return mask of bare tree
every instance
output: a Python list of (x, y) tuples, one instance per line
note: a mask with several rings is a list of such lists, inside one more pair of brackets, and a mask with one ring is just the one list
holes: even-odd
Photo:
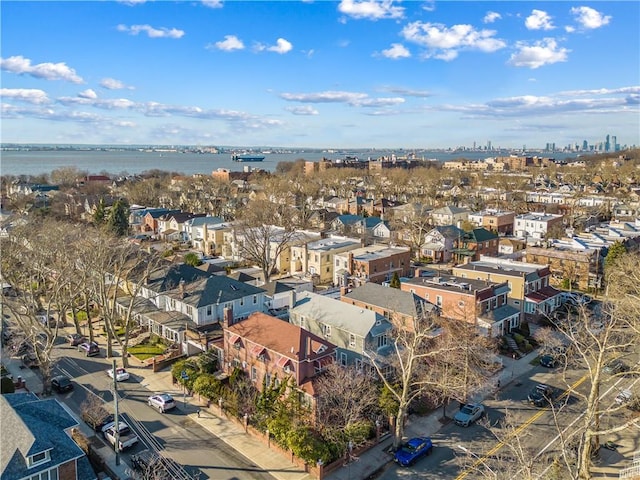
[(292, 220), (294, 216), (292, 209), (286, 205), (267, 202), (262, 204), (257, 201), (253, 201), (245, 209), (236, 231), (236, 236), (241, 256), (246, 260), (258, 266), (262, 271), (265, 283), (269, 281), (275, 271), (282, 254), (288, 250), (291, 242), (296, 236), (295, 226)]
[[(452, 398), (461, 398), (457, 392), (464, 392), (465, 396), (485, 378), (484, 370), (479, 370), (472, 366), (471, 358), (478, 354), (470, 345), (460, 341), (458, 328), (452, 323), (439, 326), (444, 322), (433, 314), (422, 313), (414, 318), (411, 323), (400, 326), (398, 321), (394, 327), (391, 340), (393, 353), (384, 357), (371, 352), (365, 352), (371, 363), (398, 406), (394, 424), (395, 431), (394, 448), (398, 447), (402, 441), (404, 430), (404, 420), (410, 406), (417, 399), (426, 396), (436, 401), (440, 401)], [(481, 357), (487, 359), (484, 350)]]
[(352, 367), (342, 367), (336, 364), (331, 364), (317, 382), (318, 398), (316, 409), (317, 413), (317, 423), (321, 430), (323, 437), (343, 446), (345, 453), (349, 442), (354, 439), (355, 430), (364, 424), (371, 424), (376, 421), (372, 417), (377, 410), (379, 394), (377, 386), (372, 380), (371, 376), (363, 374)]
[[(599, 449), (601, 437), (624, 431), (634, 425), (640, 427), (640, 419), (633, 416), (615, 414), (625, 409), (623, 405), (612, 405), (601, 401), (601, 387), (611, 374), (606, 367), (613, 359), (622, 360), (628, 353), (629, 349), (640, 344), (639, 312), (640, 296), (640, 257), (636, 252), (622, 256), (607, 268), (607, 294), (600, 310), (590, 311), (585, 305), (579, 306), (576, 313), (568, 315), (567, 320), (554, 320), (556, 327), (570, 341), (569, 354), (576, 356), (587, 368), (587, 389), (584, 393), (573, 386), (563, 370), (563, 378), (572, 396), (583, 402), (584, 414), (571, 438), (559, 436), (564, 451), (570, 443), (577, 455), (569, 457), (564, 456), (564, 466), (571, 479), (589, 479), (593, 455)], [(627, 371), (614, 371), (611, 376), (635, 375), (640, 374), (640, 370), (636, 363)], [(537, 335), (543, 342), (553, 347), (549, 334), (543, 332)]]
[(60, 325), (64, 322), (66, 310), (72, 301), (68, 286), (74, 272), (73, 259), (67, 254), (71, 251), (66, 247), (74, 240), (73, 230), (60, 223), (51, 221), (40, 222), (31, 221), (26, 224), (12, 230), (9, 237), (2, 240), (2, 277), (19, 293), (15, 296), (8, 297), (3, 293), (3, 305), (10, 311), (19, 328), (24, 342), (30, 346), (41, 371), (43, 380), (43, 393), (48, 394), (50, 390), (50, 379), (54, 361), (51, 355)]
[(426, 241), (426, 235), (433, 227), (428, 213), (429, 209), (425, 206), (417, 204), (411, 211), (406, 214), (400, 214), (394, 215), (392, 222), (394, 229), (398, 231), (399, 240), (404, 244), (410, 247), (416, 258), (420, 258), (422, 253), (422, 249)]

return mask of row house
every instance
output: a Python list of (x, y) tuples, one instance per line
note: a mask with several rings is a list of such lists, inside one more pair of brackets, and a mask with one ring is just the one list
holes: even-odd
[(291, 246), (291, 267), (290, 272), (293, 274), (300, 274), (312, 277), (316, 279), (316, 283), (325, 284), (333, 282), (334, 276), (334, 255), (338, 254), (361, 247), (361, 240), (339, 236), (329, 236), (329, 237)]
[(184, 225), (184, 231), (187, 241), (191, 242), (192, 247), (205, 255), (217, 256), (222, 250), (221, 246), (223, 238), (223, 232), (230, 228), (230, 224), (225, 222), (221, 217), (206, 216), (202, 217), (195, 217), (187, 220)]
[(571, 198), (571, 195), (562, 193), (543, 191), (530, 191), (525, 193), (525, 201), (528, 203), (551, 204), (567, 204), (569, 199)]
[(498, 282), (507, 282), (509, 288), (508, 303), (525, 314), (525, 317), (535, 319), (541, 316), (550, 316), (562, 303), (561, 292), (550, 285), (551, 273), (549, 266), (515, 261), (498, 258), (486, 257), (481, 260), (464, 265), (457, 266), (452, 269), (453, 274), (462, 278), (469, 278), (479, 280)]
[(335, 355), (338, 364), (344, 366), (354, 366), (359, 369), (369, 362), (364, 352), (374, 355), (386, 355), (390, 350), (390, 334), (393, 327), (389, 320), (372, 310), (365, 309), (313, 293), (307, 292), (297, 295), (295, 304), (290, 310), (290, 323), (298, 326), (336, 345)]
[(514, 199), (514, 193), (511, 191), (507, 191), (500, 189), (487, 187), (475, 190), (472, 194), (473, 196), (482, 200), (485, 202), (512, 202)]
[(163, 215), (157, 218), (158, 229), (157, 231), (158, 235), (168, 241), (187, 241), (185, 230), (185, 225), (188, 220), (199, 217), (205, 217), (207, 214), (196, 214), (188, 212), (180, 212)]
[(476, 325), (480, 332), (489, 336), (501, 336), (520, 326), (521, 316), (520, 310), (508, 304), (509, 287), (507, 282), (495, 282), (459, 277), (451, 275), (437, 275), (433, 271), (434, 276), (409, 279), (402, 279), (401, 290), (413, 293), (438, 307), (442, 318), (463, 321)]
[(447, 206), (435, 209), (430, 212), (432, 218), (435, 225), (441, 226), (448, 225), (457, 225), (462, 222), (467, 221), (469, 215), (472, 211), (466, 208), (462, 208), (454, 206)]
[(228, 313), (224, 324), (223, 347), (218, 357), (223, 359), (222, 370), (229, 375), (235, 370), (241, 370), (251, 380), (258, 391), (262, 391), (264, 385), (271, 386), (286, 381), (292, 381), (292, 389), (286, 393), (300, 395), (300, 400), (314, 410), (317, 395), (314, 380), (334, 361), (336, 347), (331, 341), (295, 325), (263, 313), (255, 313), (243, 320), (235, 322)]
[(604, 259), (606, 255), (605, 247), (590, 247), (584, 242), (575, 238), (567, 240), (554, 240), (549, 242), (543, 247), (527, 246), (526, 253), (526, 262), (542, 264), (548, 264), (552, 273), (551, 280), (554, 285), (562, 285), (587, 291), (585, 290), (602, 287)]
[(515, 212), (488, 209), (480, 212), (469, 213), (468, 221), (477, 227), (482, 227), (488, 230), (499, 234), (500, 235), (512, 235), (514, 228)]
[(28, 196), (42, 194), (50, 195), (59, 191), (59, 186), (55, 185), (31, 183), (18, 181), (14, 181), (7, 187), (7, 194), (9, 197)]
[(373, 283), (366, 283), (349, 291), (345, 287), (341, 291), (341, 301), (360, 308), (373, 311), (381, 315), (392, 323), (396, 328), (411, 329), (416, 321), (428, 315), (438, 315), (438, 308), (433, 304), (428, 302), (414, 293)]
[(391, 247), (384, 245), (373, 245), (366, 247), (358, 248), (342, 253), (334, 254), (334, 271), (333, 284), (338, 286), (357, 285), (368, 282), (379, 283), (391, 281), (395, 272), (400, 277), (409, 276), (411, 272), (410, 264), (411, 252), (408, 247)]
[(563, 216), (559, 215), (536, 212), (532, 212), (523, 215), (519, 215), (515, 217), (514, 235), (522, 238), (540, 240), (547, 238), (548, 233), (554, 229), (563, 227)]
[(159, 230), (159, 224), (160, 218), (170, 215), (180, 213), (180, 210), (173, 210), (161, 208), (157, 209), (150, 209), (145, 212), (143, 219), (143, 224), (140, 231), (157, 234)]
[(424, 244), (422, 245), (421, 256), (431, 258), (434, 263), (447, 263), (451, 261), (453, 257), (453, 251), (458, 240), (462, 238), (465, 232), (461, 229), (454, 225), (445, 225), (441, 226), (437, 226), (428, 232), (425, 236)]
[(158, 212), (158, 217), (162, 215), (170, 212), (170, 210), (166, 208), (154, 207), (141, 207), (131, 206), (129, 216), (129, 224), (133, 232), (143, 232), (148, 230), (144, 228), (145, 224), (145, 218), (147, 213), (154, 212)]
[(476, 228), (469, 232), (464, 232), (463, 236), (455, 240), (453, 252), (453, 258), (456, 263), (466, 263), (470, 261), (478, 261), (482, 255), (497, 257), (499, 245), (498, 235), (484, 228)]
[(46, 479), (75, 480), (93, 480), (97, 478), (84, 451), (73, 439), (72, 430), (78, 427), (78, 422), (56, 398), (39, 399), (34, 393), (19, 392), (0, 395), (0, 416), (2, 420), (0, 439), (2, 446), (2, 461), (0, 465), (0, 477), (4, 480), (42, 480)]
[[(263, 226), (255, 230), (251, 228), (244, 230), (240, 228), (225, 229), (222, 233), (222, 256), (233, 261), (240, 261), (245, 260), (244, 256), (245, 242), (250, 250), (252, 244), (260, 244), (267, 233), (270, 240), (268, 252), (275, 268), (280, 273), (292, 273), (297, 272), (296, 268), (301, 267), (295, 260), (300, 247), (314, 241), (320, 241), (322, 234), (315, 232), (302, 230), (291, 232), (277, 226)], [(250, 241), (255, 236), (255, 242)]]

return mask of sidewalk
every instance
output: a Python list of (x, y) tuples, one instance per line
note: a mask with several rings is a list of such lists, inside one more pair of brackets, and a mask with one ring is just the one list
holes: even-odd
[[(286, 456), (275, 450), (269, 448), (259, 440), (247, 434), (241, 426), (221, 415), (216, 404), (206, 408), (206, 403), (195, 396), (183, 396), (182, 387), (172, 383), (171, 374), (168, 370), (155, 373), (133, 357), (129, 358), (129, 372), (138, 378), (142, 386), (153, 392), (166, 392), (172, 394), (177, 404), (177, 408), (186, 413), (192, 421), (204, 428), (267, 472), (279, 480), (313, 480), (312, 476), (306, 473), (303, 468), (292, 463)], [(393, 441), (392, 437), (388, 437), (377, 445), (343, 467), (324, 478), (332, 480), (366, 479), (393, 460), (392, 455), (387, 452)], [(504, 368), (494, 375), (485, 389), (475, 400), (480, 401), (495, 393), (496, 389), (505, 386), (534, 367), (529, 362), (539, 354), (535, 351), (517, 360), (502, 357)], [(440, 420), (442, 416), (442, 409), (440, 408), (424, 416), (408, 416), (405, 437), (430, 436), (439, 431), (443, 424)], [(27, 369), (20, 369), (20, 359), (8, 359), (3, 356), (3, 361), (14, 378), (22, 376), (29, 390), (41, 394), (42, 384), (37, 374)], [(115, 452), (106, 446), (100, 452), (111, 469), (122, 479), (129, 478), (128, 467), (122, 460), (119, 467), (115, 465)], [(79, 427), (88, 437), (96, 434), (81, 421)], [(451, 419), (458, 407), (453, 401), (447, 409), (447, 416)]]

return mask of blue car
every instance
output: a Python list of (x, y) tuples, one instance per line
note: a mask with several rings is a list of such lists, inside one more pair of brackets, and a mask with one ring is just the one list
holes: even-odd
[(401, 465), (406, 467), (411, 465), (417, 461), (421, 456), (430, 454), (432, 450), (433, 446), (431, 439), (427, 437), (417, 437), (409, 440), (409, 441), (402, 445), (400, 449), (395, 452), (394, 461)]

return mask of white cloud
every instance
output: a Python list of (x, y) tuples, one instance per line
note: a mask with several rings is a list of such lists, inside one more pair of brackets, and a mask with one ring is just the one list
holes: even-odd
[(14, 56), (7, 58), (0, 58), (0, 69), (22, 75), (29, 75), (36, 78), (51, 80), (63, 80), (78, 84), (83, 83), (83, 79), (76, 74), (75, 70), (69, 67), (64, 63), (53, 63), (49, 62), (32, 65), (31, 60), (20, 56)]
[(612, 17), (610, 16), (606, 16), (594, 9), (586, 6), (577, 7), (571, 8), (571, 13), (576, 17), (576, 21), (585, 29), (596, 29), (608, 24)]
[(501, 19), (502, 18), (501, 14), (496, 12), (490, 11), (488, 11), (484, 17), (483, 19), (483, 23), (493, 23), (497, 20)]
[(100, 81), (100, 86), (106, 89), (112, 90), (125, 89), (133, 90), (134, 88), (126, 85), (122, 82), (118, 80), (111, 78), (105, 78)]
[(98, 97), (95, 91), (91, 89), (87, 89), (83, 91), (79, 93), (78, 92), (78, 97), (82, 98), (91, 99), (97, 99)]
[(156, 28), (149, 25), (134, 25), (128, 26), (121, 24), (116, 27), (118, 31), (126, 32), (132, 35), (137, 35), (141, 33), (146, 33), (149, 38), (167, 38), (178, 39), (184, 36), (185, 31), (174, 28), (168, 28), (164, 27)]
[(492, 30), (476, 30), (473, 26), (464, 24), (454, 25), (449, 28), (441, 24), (416, 21), (405, 26), (401, 33), (406, 40), (417, 44), (428, 49), (425, 54), (425, 58), (436, 58), (444, 60), (450, 60), (456, 57), (461, 50), (478, 50), (486, 53), (496, 51), (505, 47), (506, 43), (500, 39), (494, 38), (496, 32)]
[(206, 7), (215, 9), (218, 8), (222, 8), (223, 4), (222, 0), (202, 0), (202, 4)]
[(209, 49), (213, 48), (225, 51), (241, 50), (245, 48), (244, 44), (239, 38), (234, 35), (226, 35), (223, 41), (219, 41), (214, 44), (210, 44), (205, 47)]
[(126, 5), (131, 6), (140, 5), (146, 3), (147, 0), (117, 0), (117, 2)]
[(325, 92), (310, 93), (306, 94), (302, 93), (281, 93), (280, 97), (288, 101), (295, 101), (303, 103), (343, 103), (357, 107), (369, 107), (393, 105), (399, 104), (405, 102), (404, 98), (397, 97), (383, 98), (373, 98), (365, 93), (340, 91), (323, 91)]
[(565, 48), (559, 48), (556, 41), (551, 38), (546, 38), (531, 45), (524, 42), (516, 42), (517, 51), (510, 56), (509, 64), (519, 67), (526, 67), (534, 69), (547, 65), (559, 62), (563, 62), (567, 61), (569, 50)]
[(18, 89), (0, 88), (0, 96), (4, 99), (9, 99), (22, 101), (34, 104), (43, 104), (50, 103), (46, 93), (42, 90), (38, 89)]
[(292, 50), (293, 46), (290, 42), (283, 38), (277, 38), (276, 45), (265, 48), (268, 51), (274, 52), (279, 54), (283, 54), (287, 53)]
[(571, 26), (565, 26), (565, 31), (568, 33), (572, 33), (576, 31), (575, 27)]
[(390, 48), (382, 51), (381, 54), (385, 57), (392, 59), (407, 58), (411, 57), (411, 53), (409, 51), (404, 45), (397, 43), (393, 43)]
[(342, 13), (350, 17), (357, 19), (366, 19), (370, 20), (391, 19), (403, 18), (405, 8), (393, 5), (393, 0), (342, 0), (338, 6), (338, 10)]
[(531, 15), (526, 18), (525, 23), (526, 28), (530, 30), (550, 30), (555, 28), (552, 22), (551, 16), (547, 12), (540, 10), (535, 9), (531, 11)]
[(310, 106), (306, 105), (300, 105), (302, 106), (286, 107), (285, 109), (295, 115), (303, 115), (312, 116), (320, 114), (317, 110)]
[(431, 97), (432, 95), (430, 92), (422, 90), (414, 90), (405, 88), (395, 87), (386, 87), (384, 90), (397, 94), (405, 96), (418, 97), (422, 98)]

